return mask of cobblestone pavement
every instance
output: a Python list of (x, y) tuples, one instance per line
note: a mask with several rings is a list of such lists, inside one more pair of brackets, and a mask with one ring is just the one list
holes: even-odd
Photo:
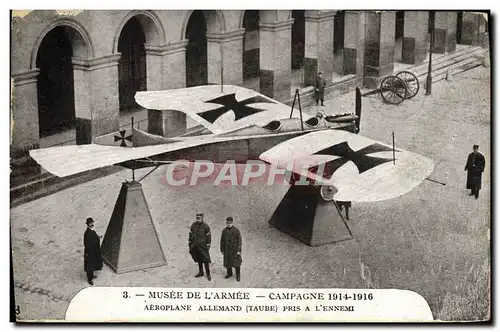
[[(373, 287), (407, 289), (419, 292), (429, 303), (435, 315), (439, 308), (439, 302), (447, 292), (457, 292), (457, 286), (468, 274), (472, 267), (482, 263), (489, 253), (490, 187), (490, 69), (480, 67), (453, 77), (453, 82), (442, 81), (434, 85), (432, 96), (425, 96), (424, 89), (413, 99), (396, 106), (383, 104), (378, 96), (363, 98), (361, 134), (390, 144), (393, 129), (397, 146), (432, 158), (436, 166), (431, 178), (446, 183), (445, 187), (427, 180), (411, 192), (399, 198), (375, 204), (354, 204), (351, 213), (352, 229), (358, 241), (349, 241), (317, 247), (309, 247), (269, 226), (267, 221), (287, 190), (280, 186), (267, 187), (255, 182), (247, 187), (219, 187), (209, 184), (178, 190), (166, 187), (163, 181), (164, 171), (160, 168), (142, 182), (153, 217), (158, 224), (168, 262), (166, 266), (118, 275), (105, 266), (95, 281), (96, 286), (220, 287), (353, 288)], [(83, 269), (83, 237), (85, 217), (93, 216), (96, 221), (96, 232), (104, 234), (122, 182), (130, 179), (130, 170), (107, 176), (10, 209), (16, 302), (21, 308), (20, 319), (63, 319), (70, 300), (78, 291), (88, 286)], [(192, 278), (198, 270), (188, 255), (187, 240), (189, 228), (197, 211), (204, 211), (206, 220), (212, 227), (214, 247), (211, 251), (213, 275), (212, 281)], [(226, 215), (233, 215), (243, 235), (243, 258), (242, 279), (239, 284), (233, 279), (225, 280), (221, 258), (217, 248)], [(475, 142), (488, 161), (479, 200), (469, 197), (465, 188), (465, 160)], [(354, 111), (354, 91), (326, 102), (325, 111), (329, 113)], [(359, 249), (367, 278), (362, 279), (359, 258)], [(311, 107), (307, 112), (315, 112), (317, 108)]]

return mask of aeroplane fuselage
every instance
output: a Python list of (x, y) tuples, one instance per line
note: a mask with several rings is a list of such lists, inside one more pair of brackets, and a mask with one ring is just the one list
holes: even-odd
[(157, 161), (165, 161), (186, 160), (190, 161), (201, 160), (211, 161), (215, 163), (224, 163), (228, 161), (234, 161), (237, 163), (244, 163), (249, 160), (259, 160), (259, 156), (264, 152), (270, 149), (280, 143), (301, 135), (321, 130), (348, 130), (346, 129), (306, 129), (302, 131), (296, 131), (281, 133), (273, 133), (265, 135), (231, 136), (233, 137), (224, 136), (224, 140), (217, 142), (214, 135), (205, 135), (213, 137), (205, 144), (178, 150), (155, 156), (149, 159)]

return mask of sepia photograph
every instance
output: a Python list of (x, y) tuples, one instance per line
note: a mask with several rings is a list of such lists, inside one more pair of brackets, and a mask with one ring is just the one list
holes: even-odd
[(438, 322), (489, 322), (491, 318), (491, 212), (492, 19), (495, 13), (488, 10), (394, 10), (382, 9), (180, 9), (10, 10), (10, 205), (11, 315), (16, 323), (77, 322)]

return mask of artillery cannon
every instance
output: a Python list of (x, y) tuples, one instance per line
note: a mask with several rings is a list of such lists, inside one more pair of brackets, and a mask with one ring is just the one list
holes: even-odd
[(408, 71), (402, 71), (394, 75), (390, 75), (385, 77), (381, 82), (379, 89), (374, 90), (364, 94), (362, 97), (377, 93), (381, 93), (380, 94), (383, 100), (387, 103), (396, 105), (401, 103), (406, 99), (411, 99), (418, 93), (420, 86), (418, 79), (415, 74)]

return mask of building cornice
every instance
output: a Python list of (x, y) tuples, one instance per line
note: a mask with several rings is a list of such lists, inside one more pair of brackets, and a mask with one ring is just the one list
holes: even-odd
[(117, 66), (121, 56), (120, 52), (115, 54), (108, 55), (101, 57), (87, 59), (75, 57), (72, 58), (73, 69), (88, 71), (92, 71), (109, 67)]
[(36, 68), (23, 72), (22, 72), (11, 74), (12, 79), (13, 78), (14, 82), (14, 86), (18, 86), (26, 84), (35, 83), (37, 82), (37, 78), (39, 74), (40, 70)]
[(262, 31), (272, 31), (274, 32), (284, 30), (291, 29), (294, 21), (294, 19), (293, 18), (288, 20), (279, 22), (269, 23), (261, 22), (259, 25), (259, 29)]
[(151, 45), (147, 44), (145, 45), (146, 53), (149, 55), (162, 56), (169, 54), (173, 54), (183, 52), (185, 52), (186, 47), (188, 43), (188, 42), (187, 38), (183, 40), (171, 43), (160, 45)]
[(220, 42), (224, 43), (243, 39), (245, 33), (245, 29), (239, 29), (237, 30), (236, 30), (224, 33), (207, 33), (207, 41), (212, 42)]
[(321, 22), (333, 20), (335, 16), (338, 11), (332, 11), (313, 11), (309, 14), (306, 10), (305, 21), (321, 23)]

